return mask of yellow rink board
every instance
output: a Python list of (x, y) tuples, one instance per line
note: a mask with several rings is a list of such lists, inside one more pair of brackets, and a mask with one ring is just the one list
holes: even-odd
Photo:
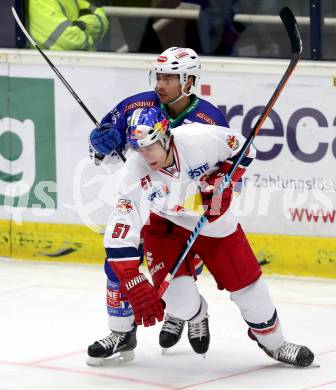
[(259, 234), (247, 234), (250, 243), (259, 262), (262, 266), (263, 272), (267, 274), (292, 275), (318, 277), (336, 278), (336, 238), (295, 236)]
[[(11, 256), (15, 258), (35, 260), (86, 263), (103, 263), (105, 252), (103, 246), (103, 236), (83, 225), (34, 223), (28, 222), (19, 225), (3, 219), (0, 223), (0, 256)], [(261, 234), (247, 234), (250, 243), (263, 269), (266, 274), (276, 274), (336, 278), (336, 238), (275, 235)]]
[[(0, 256), (11, 256), (14, 258), (37, 260), (50, 260), (64, 262), (91, 263), (102, 263), (104, 259), (105, 253), (103, 245), (103, 235), (93, 231), (84, 225), (64, 224), (51, 224), (26, 222), (20, 225), (13, 223), (11, 225), (11, 234), (7, 231), (8, 221), (0, 221)], [(9, 252), (9, 248), (6, 244), (11, 235), (11, 254)]]

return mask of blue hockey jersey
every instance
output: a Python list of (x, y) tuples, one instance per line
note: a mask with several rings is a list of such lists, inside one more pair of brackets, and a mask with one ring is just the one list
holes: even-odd
[(126, 131), (128, 126), (128, 122), (134, 110), (145, 107), (160, 107), (165, 113), (169, 121), (171, 128), (194, 122), (229, 127), (225, 117), (219, 109), (210, 103), (194, 95), (191, 95), (191, 102), (180, 115), (176, 118), (171, 117), (168, 113), (165, 104), (161, 104), (159, 99), (155, 91), (147, 91), (131, 96), (123, 100), (108, 113), (102, 120), (101, 124), (109, 123), (116, 129), (119, 131), (122, 139), (121, 150), (125, 149), (126, 139)]

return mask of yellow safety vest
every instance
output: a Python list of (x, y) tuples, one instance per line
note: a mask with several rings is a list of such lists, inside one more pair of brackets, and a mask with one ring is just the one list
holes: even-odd
[(108, 20), (103, 8), (95, 7), (85, 0), (28, 0), (28, 21), (30, 33), (35, 41), (41, 48), (53, 50), (96, 50), (96, 46), (102, 39), (108, 28)]

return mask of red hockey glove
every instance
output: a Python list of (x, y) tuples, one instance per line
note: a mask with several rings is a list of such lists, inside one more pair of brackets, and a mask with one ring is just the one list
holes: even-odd
[(206, 180), (202, 184), (202, 188), (201, 192), (203, 204), (206, 210), (204, 214), (206, 215), (208, 220), (210, 223), (216, 220), (226, 212), (230, 205), (232, 197), (232, 193), (233, 189), (232, 183), (225, 189), (223, 193), (213, 196), (213, 192), (214, 193), (218, 187), (225, 174), (222, 172), (215, 172), (205, 179)]
[(155, 325), (156, 321), (163, 321), (164, 309), (163, 304), (158, 295), (157, 291), (149, 282), (145, 276), (137, 270), (127, 270), (123, 276), (121, 283), (121, 287), (120, 291), (127, 296), (133, 308), (136, 325), (143, 325), (146, 327)]

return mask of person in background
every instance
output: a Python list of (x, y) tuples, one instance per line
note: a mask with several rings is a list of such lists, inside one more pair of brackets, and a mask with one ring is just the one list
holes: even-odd
[(200, 15), (198, 22), (198, 30), (202, 53), (205, 55), (220, 55), (229, 56), (234, 54), (234, 46), (244, 28), (242, 24), (234, 22), (234, 5), (237, 0), (228, 0), (224, 1), (220, 0), (209, 0), (206, 7), (201, 8)]
[(42, 49), (59, 50), (72, 50), (95, 51), (106, 33), (108, 29), (109, 23), (103, 8), (96, 7), (85, 0), (28, 0), (28, 28), (33, 38)]
[[(121, 17), (116, 17), (111, 19), (111, 23), (115, 22), (116, 24), (120, 26), (125, 45), (122, 52), (137, 53), (160, 53), (163, 49), (159, 38), (153, 27), (153, 18), (140, 16), (135, 17), (133, 16), (126, 16)], [(155, 0), (92, 0), (94, 4), (103, 6), (124, 7), (150, 8), (158, 6), (159, 1)], [(108, 51), (113, 51), (112, 46), (114, 46), (118, 38), (114, 35), (115, 31), (111, 28), (109, 35), (104, 41), (109, 42), (110, 49), (105, 48)]]
[(203, 55), (218, 56), (237, 56), (236, 42), (240, 39), (240, 35), (245, 29), (245, 25), (234, 20), (236, 0), (187, 0), (187, 3), (191, 3), (200, 6), (200, 13), (197, 21), (192, 20), (186, 21), (186, 45), (195, 47), (198, 52)]

